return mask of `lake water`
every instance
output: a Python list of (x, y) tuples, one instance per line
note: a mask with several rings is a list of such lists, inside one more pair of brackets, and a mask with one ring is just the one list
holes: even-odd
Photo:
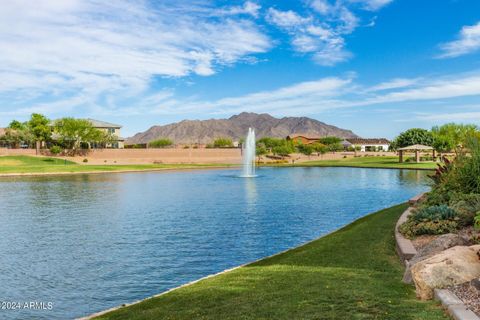
[(257, 171), (260, 177), (253, 179), (237, 179), (238, 170), (219, 170), (84, 175), (44, 177), (0, 178), (0, 301), (37, 302), (52, 303), (50, 310), (0, 310), (0, 319), (65, 319), (77, 317), (150, 296), (201, 277), (293, 247), (323, 235), (369, 213), (404, 201), (428, 188), (425, 172), (418, 171), (347, 168), (264, 168)]

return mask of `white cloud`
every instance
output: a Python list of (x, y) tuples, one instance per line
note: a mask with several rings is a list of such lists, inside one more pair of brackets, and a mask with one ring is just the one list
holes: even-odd
[[(480, 96), (480, 72), (472, 74), (459, 74), (439, 77), (407, 79), (397, 78), (378, 84), (366, 87), (354, 82), (353, 76), (325, 78), (314, 81), (304, 82), (270, 91), (259, 92), (237, 97), (224, 98), (214, 101), (202, 101), (178, 102), (178, 107), (183, 107), (185, 112), (193, 112), (197, 106), (206, 112), (217, 114), (229, 114), (247, 110), (259, 112), (295, 113), (299, 114), (314, 114), (339, 108), (355, 108), (382, 105), (386, 107), (396, 104), (418, 102), (421, 109), (422, 101), (433, 103), (448, 101), (447, 99)], [(178, 108), (169, 110), (160, 108), (164, 112), (179, 112)]]
[[(207, 76), (215, 73), (217, 67), (233, 64), (248, 59), (252, 55), (267, 51), (272, 45), (270, 40), (248, 17), (258, 15), (259, 6), (249, 0), (241, 7), (223, 8), (225, 14), (213, 18), (215, 11), (201, 2), (170, 4), (166, 6), (139, 0), (106, 2), (94, 0), (43, 0), (35, 1), (19, 0), (3, 2), (0, 12), (0, 91), (4, 95), (10, 92), (18, 92), (17, 96), (22, 96), (21, 92), (28, 92), (27, 98), (44, 95), (53, 100), (59, 97), (67, 99), (85, 92), (93, 96), (108, 92), (137, 93), (147, 89), (153, 76), (180, 77), (192, 74)], [(245, 16), (232, 16), (236, 14)]]
[(219, 15), (238, 15), (245, 14), (250, 15), (254, 17), (258, 17), (261, 6), (254, 2), (248, 1), (247, 1), (242, 5), (244, 6), (234, 6), (218, 10), (216, 10), (216, 14)]
[[(410, 79), (402, 78), (396, 78), (377, 84), (369, 86), (364, 86), (355, 81), (356, 76), (352, 74), (341, 77), (332, 77), (297, 83), (267, 91), (254, 92), (239, 96), (233, 96), (212, 100), (204, 100), (194, 97), (178, 98), (173, 90), (167, 90), (147, 96), (135, 101), (135, 106), (124, 108), (113, 107), (109, 109), (93, 105), (91, 110), (96, 114), (105, 115), (139, 115), (144, 116), (149, 114), (162, 115), (184, 115), (188, 117), (195, 115), (216, 115), (225, 116), (244, 111), (267, 112), (276, 115), (316, 115), (338, 109), (348, 109), (349, 113), (355, 110), (363, 110), (379, 106), (383, 110), (397, 110), (399, 114), (403, 108), (415, 105), (415, 112), (421, 112), (422, 108), (429, 111), (433, 105), (455, 107), (454, 102), (460, 99), (480, 97), (480, 71), (469, 74), (456, 74), (440, 77), (426, 77)], [(477, 114), (477, 107), (473, 106), (469, 112), (457, 113), (453, 112), (443, 116), (439, 113), (431, 114), (417, 114), (417, 119), (433, 121), (447, 119), (460, 121), (469, 117), (474, 121)], [(72, 101), (60, 102), (54, 106), (43, 105), (42, 108), (52, 108), (69, 105)], [(30, 113), (32, 109), (23, 109), (24, 114)], [(465, 106), (460, 106), (464, 110)]]
[[(267, 21), (286, 31), (291, 36), (291, 43), (294, 50), (301, 53), (308, 53), (312, 54), (313, 61), (320, 65), (327, 66), (332, 66), (344, 61), (348, 60), (354, 55), (346, 49), (345, 36), (355, 31), (360, 26), (360, 20), (352, 10), (359, 7), (365, 10), (374, 11), (379, 9), (393, 0), (349, 0), (345, 1), (313, 0), (305, 0), (307, 7), (306, 13), (302, 15), (297, 12), (291, 11), (283, 11), (273, 8), (268, 8)], [(376, 23), (372, 20), (367, 26), (372, 27)]]
[(323, 15), (325, 15), (331, 12), (332, 8), (333, 8), (327, 0), (312, 0), (310, 4), (313, 9), (319, 13)]
[(364, 9), (372, 11), (376, 11), (389, 4), (394, 1), (392, 0), (350, 0), (350, 2), (355, 3), (360, 3), (362, 4)]
[(396, 78), (373, 86), (369, 88), (369, 91), (379, 91), (395, 89), (408, 87), (413, 85), (417, 83), (420, 79), (416, 78), (412, 79), (400, 78)]
[[(441, 113), (427, 114), (423, 113), (417, 114), (415, 118), (419, 120), (447, 122), (459, 121), (462, 122), (480, 122), (480, 112), (455, 112), (451, 113)], [(480, 109), (480, 105), (476, 107)]]
[(463, 27), (457, 40), (443, 44), (441, 48), (443, 52), (439, 57), (442, 58), (451, 58), (456, 57), (474, 52), (480, 50), (480, 22), (475, 25), (471, 26), (465, 26)]
[[(291, 43), (294, 50), (301, 53), (312, 53), (313, 61), (320, 65), (327, 66), (332, 66), (338, 63), (349, 59), (353, 55), (345, 49), (345, 41), (341, 35), (352, 32), (357, 24), (357, 19), (352, 13), (343, 7), (339, 12), (339, 18), (341, 22), (338, 26), (334, 28), (330, 25), (316, 21), (312, 16), (304, 17), (292, 11), (281, 11), (271, 7), (268, 11), (267, 20), (278, 27), (287, 31), (291, 37)], [(326, 2), (316, 1), (310, 5), (320, 6), (327, 5)]]
[(281, 11), (274, 8), (269, 8), (266, 17), (268, 21), (277, 26), (283, 28), (287, 28), (285, 29), (290, 30), (293, 28), (300, 28), (307, 23), (311, 21), (311, 19), (307, 17), (307, 18), (302, 17), (295, 12), (290, 10), (286, 11)]

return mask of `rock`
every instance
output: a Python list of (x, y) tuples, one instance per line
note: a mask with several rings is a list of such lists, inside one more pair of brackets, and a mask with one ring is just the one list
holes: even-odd
[(460, 245), (464, 245), (468, 244), (467, 240), (460, 236), (455, 234), (449, 233), (450, 234), (445, 234), (438, 237), (429, 243), (424, 247), (418, 251), (416, 255), (410, 260), (408, 262), (402, 281), (406, 283), (413, 283), (411, 272), (411, 267), (417, 263), (440, 252), (452, 247)]
[(480, 294), (480, 278), (476, 278), (470, 281), (470, 287), (474, 293)]
[(453, 247), (417, 263), (411, 267), (412, 277), (416, 287), (417, 297), (423, 300), (431, 299), (433, 296), (433, 289), (438, 288), (442, 288), (466, 282), (476, 278), (480, 277), (480, 261), (477, 253), (480, 249), (480, 245), (468, 246), (459, 246)]

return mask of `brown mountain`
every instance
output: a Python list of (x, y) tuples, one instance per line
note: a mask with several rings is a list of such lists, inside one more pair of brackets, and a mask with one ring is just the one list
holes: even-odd
[(227, 137), (237, 141), (246, 135), (249, 127), (255, 128), (257, 138), (268, 136), (273, 137), (285, 137), (290, 134), (299, 133), (315, 136), (335, 136), (343, 138), (357, 138), (358, 136), (351, 131), (326, 124), (317, 120), (306, 117), (286, 117), (278, 119), (268, 114), (261, 114), (244, 112), (226, 119), (194, 120), (187, 120), (162, 126), (154, 126), (144, 132), (138, 133), (126, 140), (126, 144), (146, 143), (159, 138), (168, 138), (172, 140), (176, 143), (199, 143), (204, 144), (213, 142), (216, 138), (223, 137)]

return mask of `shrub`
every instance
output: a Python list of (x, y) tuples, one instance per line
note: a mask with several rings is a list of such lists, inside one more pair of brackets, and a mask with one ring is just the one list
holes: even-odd
[(233, 147), (233, 143), (231, 139), (227, 138), (219, 138), (214, 141), (213, 146), (216, 148), (228, 148)]
[(317, 141), (320, 141), (318, 142), (325, 145), (329, 145), (340, 144), (342, 141), (342, 139), (334, 136), (328, 136), (326, 137), (321, 138)]
[(459, 221), (462, 226), (468, 226), (473, 225), (475, 221), (475, 217), (480, 214), (480, 194), (461, 194), (455, 193), (450, 196), (450, 200), (449, 205), (453, 209), (458, 213)]
[(418, 222), (411, 220), (409, 220), (400, 226), (399, 231), (403, 234), (408, 238), (412, 238), (419, 235), (423, 235), (427, 234), (434, 235), (449, 233), (455, 232), (458, 228), (458, 222), (454, 220), (449, 220), (427, 221)]
[(86, 159), (85, 157), (83, 160), (84, 163), (87, 163), (88, 161), (87, 157)]
[(152, 141), (148, 144), (150, 148), (164, 148), (169, 147), (173, 145), (173, 141), (167, 138), (162, 138)]
[(479, 230), (480, 228), (480, 213), (478, 213), (474, 218), (474, 225), (475, 229)]
[(413, 212), (411, 216), (412, 220), (419, 221), (426, 221), (445, 220), (449, 220), (453, 219), (457, 217), (457, 212), (451, 208), (446, 205), (440, 205), (436, 206), (425, 207), (417, 210), (418, 211)]
[(410, 238), (415, 236), (427, 234), (434, 235), (455, 232), (461, 225), (460, 219), (456, 211), (446, 205), (423, 207), (415, 211), (409, 216), (407, 221), (401, 225), (399, 229), (401, 233)]
[(61, 153), (62, 152), (62, 148), (59, 146), (55, 145), (50, 148), (50, 152), (54, 155), (57, 155)]

